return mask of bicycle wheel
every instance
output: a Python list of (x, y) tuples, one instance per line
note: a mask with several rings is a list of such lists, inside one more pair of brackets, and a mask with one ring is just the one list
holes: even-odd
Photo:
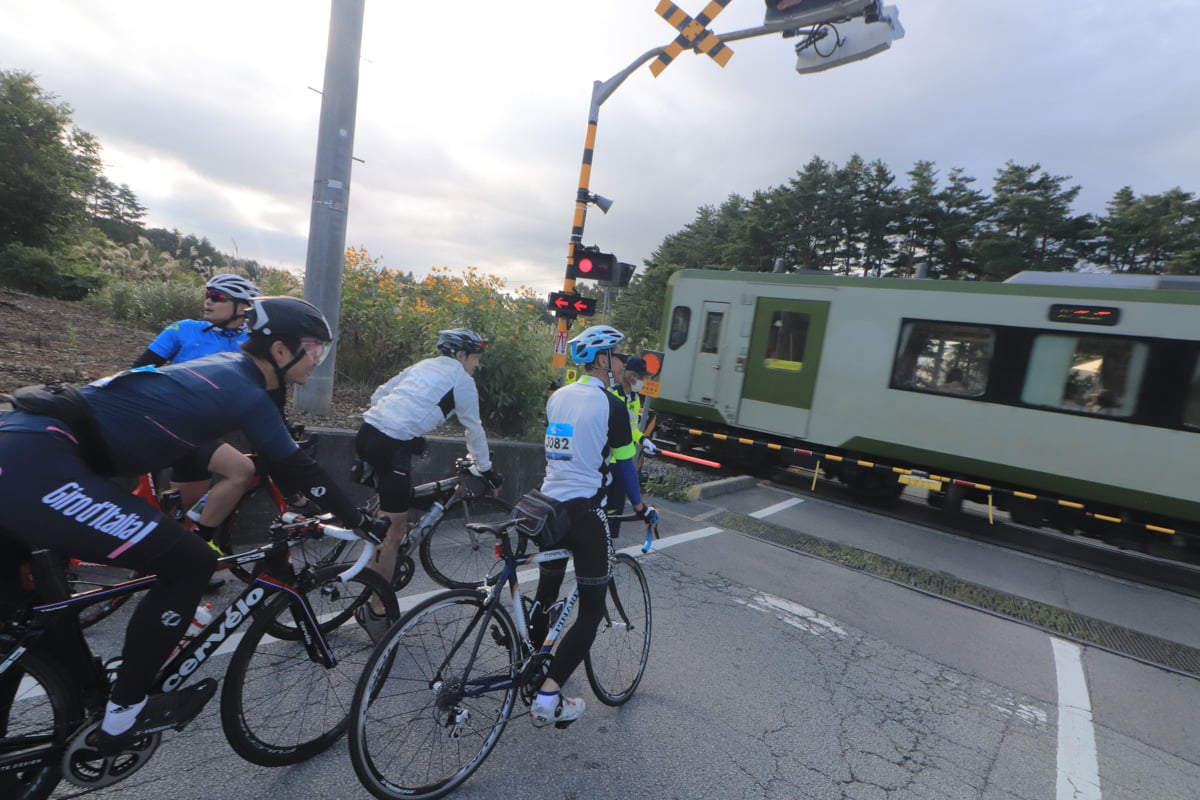
[(651, 605), (647, 581), (639, 563), (629, 555), (620, 553), (611, 566), (612, 574), (606, 597), (606, 612), (585, 662), (588, 680), (597, 698), (606, 705), (617, 706), (629, 701), (642, 678), (648, 658), (651, 638)]
[(221, 723), (232, 748), (247, 761), (264, 766), (282, 766), (297, 763), (325, 750), (345, 731), (355, 683), (374, 645), (367, 633), (355, 623), (341, 624), (374, 593), (382, 597), (390, 623), (400, 619), (396, 598), (382, 578), (366, 569), (344, 586), (335, 578), (343, 567), (333, 566), (317, 570), (314, 587), (305, 592), (338, 663), (328, 669), (312, 660), (298, 634), (290, 599), (284, 592), (272, 599), (247, 631), (229, 663), (221, 696)]
[(41, 800), (51, 794), (61, 779), (62, 749), (71, 733), (82, 723), (83, 711), (78, 688), (64, 678), (56, 665), (34, 652), (26, 652), (0, 679), (0, 796), (8, 800)]
[[(239, 510), (235, 508), (218, 527), (214, 535), (213, 542), (223, 555), (232, 555), (250, 550), (262, 543), (244, 542), (235, 542), (234, 532)], [(253, 581), (253, 565), (247, 566), (235, 565), (228, 568), (228, 572), (244, 583), (249, 583)]]
[[(494, 496), (484, 496), (479, 498), (465, 499), (448, 507), (439, 522), (426, 534), (419, 547), (420, 560), (429, 576), (441, 585), (455, 589), (470, 589), (479, 585), (496, 562), (494, 551), (494, 540), (486, 536), (482, 538), (465, 527), (467, 523), (497, 524), (511, 517), (512, 505)], [(523, 555), (527, 546), (527, 538), (519, 535), (514, 545), (518, 555)]]
[(380, 799), (405, 798), (416, 800), (441, 797), (456, 788), (479, 767), (496, 744), (514, 706), (519, 655), (518, 636), (509, 613), (498, 604), (486, 630), (479, 630), (485, 610), (483, 596), (476, 591), (459, 590), (438, 594), (415, 607), (381, 641), (360, 677), (353, 701), (349, 739), (352, 764), (363, 786)]

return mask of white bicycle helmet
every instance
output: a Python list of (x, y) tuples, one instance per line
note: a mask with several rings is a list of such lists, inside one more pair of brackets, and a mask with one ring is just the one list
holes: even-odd
[(613, 350), (624, 338), (623, 334), (611, 326), (603, 325), (588, 327), (568, 342), (570, 358), (574, 361), (581, 364), (591, 364), (598, 353)]
[(220, 291), (236, 301), (248, 302), (254, 297), (260, 296), (262, 292), (256, 285), (246, 278), (235, 274), (226, 274), (215, 275), (206, 285), (206, 290)]

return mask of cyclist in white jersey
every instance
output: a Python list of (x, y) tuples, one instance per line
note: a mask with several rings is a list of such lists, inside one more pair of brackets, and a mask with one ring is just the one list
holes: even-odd
[[(415, 363), (376, 389), (356, 437), (356, 454), (375, 471), (381, 511), (393, 521), (388, 536), (376, 551), (375, 571), (395, 584), (400, 573), (395, 570), (407, 538), (407, 515), (413, 504), (412, 460), (426, 452), (425, 435), (454, 415), (464, 427), (467, 450), (475, 462), (475, 470), (494, 489), (500, 488), (503, 478), (493, 468), (479, 408), (479, 397), (474, 378), (488, 340), (468, 328), (440, 330), (436, 345), (440, 355)], [(375, 637), (389, 627), (379, 599), (373, 598), (372, 603), (359, 609), (359, 622)]]
[[(609, 531), (602, 505), (612, 479), (622, 482), (636, 512), (649, 526), (658, 521), (657, 511), (643, 502), (634, 461), (636, 454), (628, 412), (624, 401), (608, 391), (622, 377), (624, 356), (615, 349), (625, 337), (613, 327), (601, 325), (588, 328), (569, 342), (570, 358), (585, 366), (586, 376), (555, 391), (547, 402), (546, 475), (540, 491), (565, 504), (570, 518), (570, 530), (557, 546), (571, 549), (579, 592), (579, 616), (563, 637), (529, 713), (534, 726), (540, 728), (553, 723), (569, 723), (581, 716), (586, 706), (582, 698), (563, 697), (560, 689), (584, 658), (593, 641), (604, 612), (608, 574)], [(543, 640), (549, 627), (547, 610), (557, 597), (566, 570), (566, 559), (539, 564), (540, 577), (532, 616), (531, 639), (536, 642)]]

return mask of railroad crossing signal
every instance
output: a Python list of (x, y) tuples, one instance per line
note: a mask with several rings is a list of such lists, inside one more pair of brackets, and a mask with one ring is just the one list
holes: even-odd
[(568, 278), (593, 280), (603, 283), (611, 282), (616, 272), (616, 256), (610, 253), (602, 253), (594, 246), (576, 248), (574, 263), (568, 268)]
[(656, 78), (684, 49), (695, 49), (699, 52), (707, 54), (722, 67), (727, 64), (733, 53), (717, 36), (706, 28), (712, 21), (732, 0), (712, 0), (694, 20), (669, 0), (660, 0), (656, 12), (681, 33), (650, 65), (651, 71)]
[(596, 302), (595, 298), (586, 298), (574, 293), (558, 292), (551, 292), (548, 299), (548, 309), (554, 311), (557, 317), (572, 319), (580, 316), (589, 317), (594, 315)]

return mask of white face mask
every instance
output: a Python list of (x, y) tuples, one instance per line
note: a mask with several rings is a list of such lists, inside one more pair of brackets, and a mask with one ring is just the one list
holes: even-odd
[(635, 393), (639, 393), (642, 389), (644, 385), (644, 380), (638, 379), (633, 382), (631, 386), (631, 390)]

